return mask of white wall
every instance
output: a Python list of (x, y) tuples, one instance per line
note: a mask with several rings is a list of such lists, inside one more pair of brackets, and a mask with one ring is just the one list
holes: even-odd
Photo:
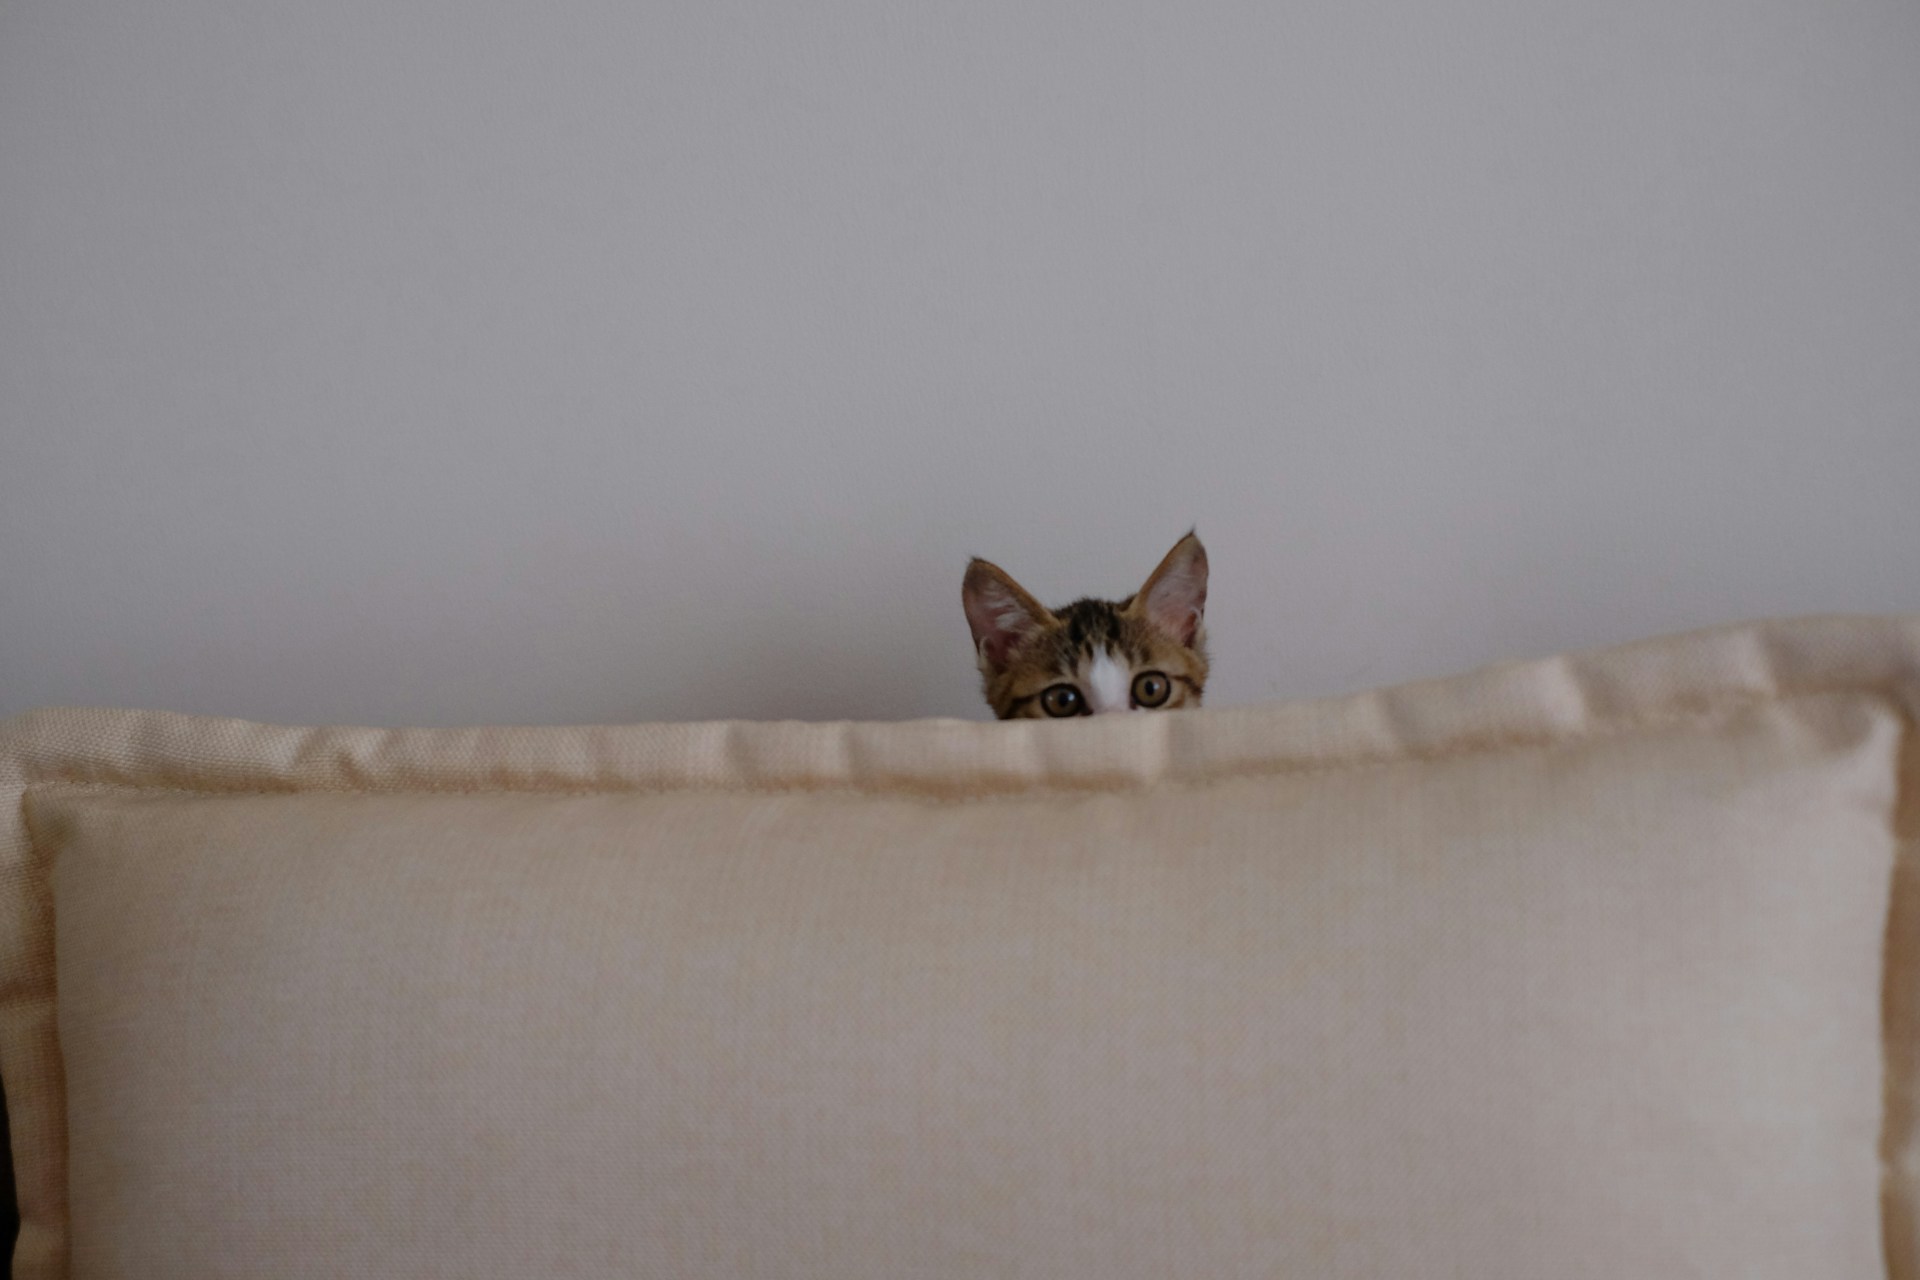
[(1212, 549), (1217, 703), (1317, 694), (1760, 614), (1920, 609), (1920, 11), (1913, 0), (1762, 0), (849, 3), (15, 1), (0, 8), (0, 713), (43, 703), (135, 704), (298, 721), (421, 722), (981, 715), (957, 587), (969, 552), (996, 558), (1045, 598), (1130, 590), (1190, 522)]

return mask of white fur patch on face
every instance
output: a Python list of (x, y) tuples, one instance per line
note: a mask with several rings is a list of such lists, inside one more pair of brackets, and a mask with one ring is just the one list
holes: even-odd
[(1094, 714), (1131, 710), (1130, 673), (1116, 662), (1110, 653), (1103, 651), (1096, 656), (1086, 671), (1085, 684), (1089, 703)]

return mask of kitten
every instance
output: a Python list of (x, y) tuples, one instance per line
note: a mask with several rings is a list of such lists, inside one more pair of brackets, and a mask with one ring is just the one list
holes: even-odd
[(1056, 611), (1045, 608), (999, 567), (977, 557), (970, 562), (963, 584), (963, 601), (984, 682), (985, 699), (1000, 719), (1078, 716), (1130, 710), (1199, 707), (1208, 672), (1203, 621), (1208, 575), (1207, 553), (1192, 531), (1174, 546), (1136, 594), (1118, 602), (1083, 598)]

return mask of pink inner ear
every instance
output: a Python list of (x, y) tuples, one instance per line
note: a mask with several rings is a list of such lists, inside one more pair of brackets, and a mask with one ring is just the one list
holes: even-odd
[(1019, 645), (1037, 629), (1039, 623), (1025, 609), (1016, 596), (998, 583), (990, 581), (975, 587), (970, 584), (964, 595), (965, 610), (976, 648), (994, 668), (1004, 668)]
[(1148, 590), (1144, 601), (1146, 614), (1152, 623), (1175, 637), (1184, 645), (1193, 645), (1203, 618), (1207, 592), (1207, 566), (1203, 551), (1185, 556), (1168, 568)]

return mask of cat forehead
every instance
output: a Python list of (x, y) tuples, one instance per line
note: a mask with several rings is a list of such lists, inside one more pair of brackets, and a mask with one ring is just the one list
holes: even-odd
[(1144, 622), (1125, 611), (1125, 602), (1084, 599), (1052, 611), (1055, 620), (1033, 655), (1044, 668), (1058, 674), (1084, 674), (1089, 665), (1100, 658), (1109, 656), (1123, 668), (1147, 660), (1153, 646)]
[(1053, 612), (1061, 625), (1061, 638), (1071, 649), (1085, 651), (1121, 641), (1132, 628), (1121, 612), (1127, 602), (1119, 604), (1099, 599), (1081, 599)]

